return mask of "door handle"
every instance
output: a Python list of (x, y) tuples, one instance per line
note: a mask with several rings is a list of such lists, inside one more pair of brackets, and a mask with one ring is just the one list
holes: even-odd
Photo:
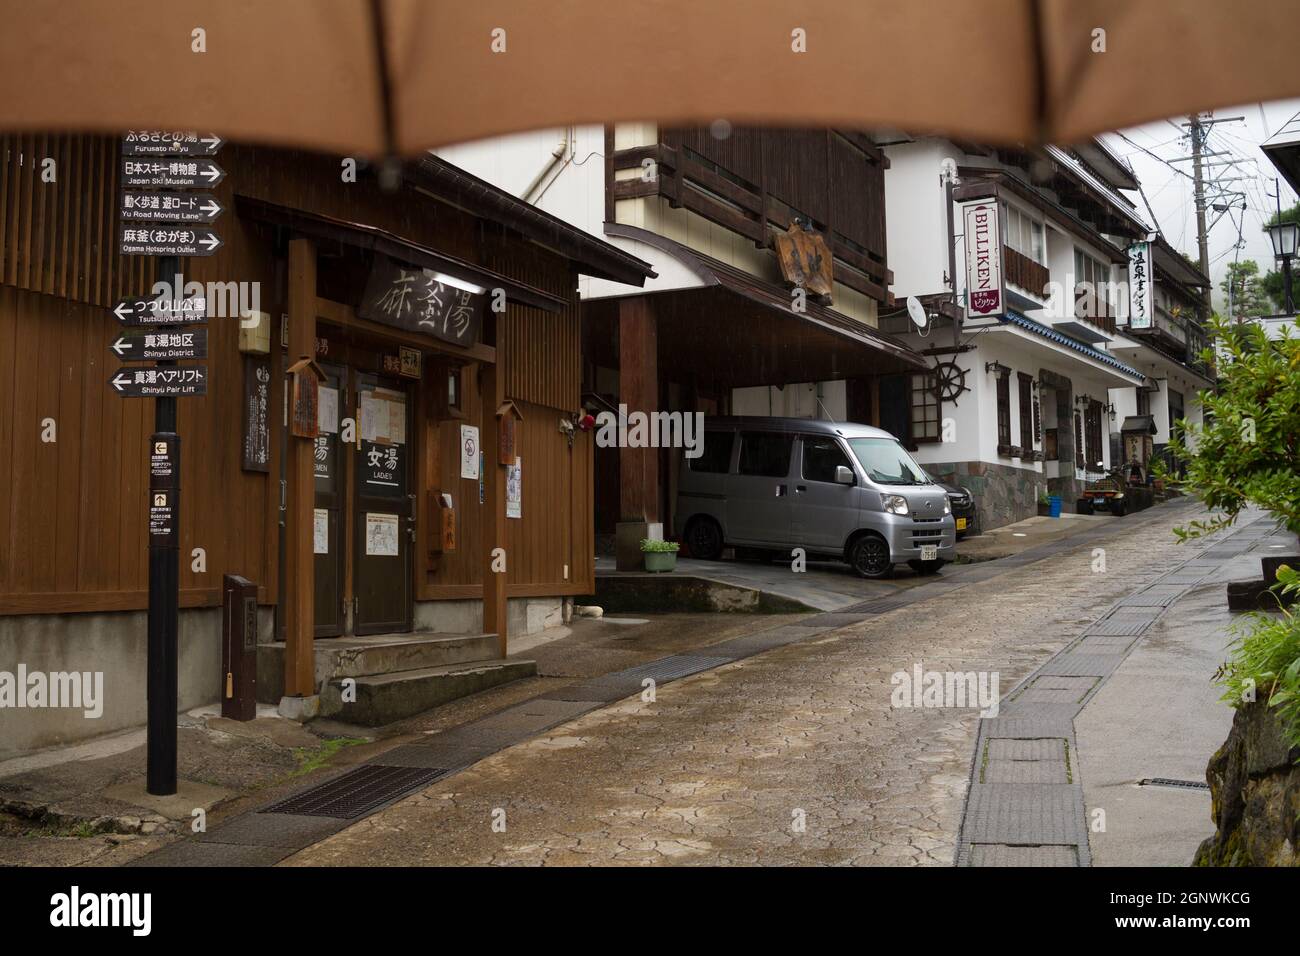
[(806, 492), (807, 488), (805, 485), (796, 485), (795, 489), (796, 493)]

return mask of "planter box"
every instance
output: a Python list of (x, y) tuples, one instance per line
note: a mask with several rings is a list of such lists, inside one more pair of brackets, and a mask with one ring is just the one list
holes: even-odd
[(643, 552), (645, 570), (649, 572), (670, 572), (676, 569), (677, 552)]

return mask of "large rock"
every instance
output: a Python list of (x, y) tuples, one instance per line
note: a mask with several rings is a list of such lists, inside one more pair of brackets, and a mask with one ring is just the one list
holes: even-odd
[(1290, 747), (1284, 738), (1274, 710), (1262, 701), (1247, 704), (1237, 710), (1228, 738), (1211, 759), (1206, 770), (1212, 796), (1212, 817), (1217, 832), (1200, 845), (1193, 863), (1199, 866), (1300, 866), (1300, 754), (1300, 747)]

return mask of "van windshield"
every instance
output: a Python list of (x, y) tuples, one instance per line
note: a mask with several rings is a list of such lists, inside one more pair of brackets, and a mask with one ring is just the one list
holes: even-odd
[(875, 483), (889, 485), (923, 485), (931, 483), (923, 470), (895, 440), (887, 438), (857, 438), (848, 440), (849, 445), (868, 476)]

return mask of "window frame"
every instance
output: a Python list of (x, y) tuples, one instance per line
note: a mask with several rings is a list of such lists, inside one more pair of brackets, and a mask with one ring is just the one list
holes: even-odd
[(833, 471), (830, 480), (811, 476), (807, 472), (807, 448), (809, 442), (827, 442), (837, 450), (843, 459), (843, 464), (856, 474), (851, 453), (836, 437), (828, 435), (802, 434), (799, 437), (800, 448), (799, 459), (799, 475), (802, 480), (816, 482), (822, 484), (835, 484)]
[(997, 425), (997, 445), (1011, 447), (1011, 431), (1009, 374), (1001, 374), (997, 376), (996, 393)]
[[(912, 444), (937, 443), (942, 442), (942, 402), (934, 388), (934, 370), (912, 373), (909, 382), (909, 437)], [(933, 425), (934, 435), (928, 435), (924, 433), (929, 425)], [(916, 404), (918, 393), (926, 400), (920, 405)], [(925, 414), (918, 418), (918, 410)], [(921, 385), (917, 384), (917, 379), (921, 379)]]

